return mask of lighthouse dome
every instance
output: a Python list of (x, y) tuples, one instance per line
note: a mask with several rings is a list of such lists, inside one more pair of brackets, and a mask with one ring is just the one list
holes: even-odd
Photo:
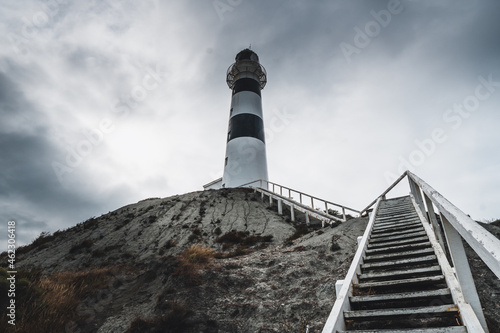
[(259, 58), (257, 54), (248, 48), (241, 51), (236, 55), (235, 60), (238, 61), (245, 60), (249, 60), (259, 62)]

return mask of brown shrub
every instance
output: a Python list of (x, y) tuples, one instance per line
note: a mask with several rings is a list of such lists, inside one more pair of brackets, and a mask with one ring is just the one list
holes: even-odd
[(201, 279), (200, 270), (205, 269), (211, 262), (214, 257), (214, 251), (211, 249), (197, 244), (192, 246), (188, 249), (182, 253), (180, 255), (177, 261), (178, 265), (173, 274), (174, 276), (178, 276), (188, 285), (197, 285), (201, 283)]

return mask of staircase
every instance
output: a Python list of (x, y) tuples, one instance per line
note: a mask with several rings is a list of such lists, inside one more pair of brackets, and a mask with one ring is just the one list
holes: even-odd
[(363, 261), (357, 283), (353, 284), (352, 295), (349, 299), (351, 310), (343, 313), (347, 330), (342, 332), (379, 332), (412, 332), (416, 333), (431, 332), (468, 332), (462, 324), (457, 306), (453, 301), (448, 287), (426, 232), (409, 196), (382, 201), (377, 212)]
[[(455, 333), (459, 332), (484, 333), (488, 330), (462, 241), (466, 241), (496, 276), (500, 278), (500, 240), (480, 226), (424, 181), (407, 170), (401, 177), (363, 210), (361, 214), (373, 208), (368, 224), (363, 236), (359, 238), (358, 248), (345, 279), (337, 282), (340, 287), (333, 307), (323, 329), (322, 333), (341, 333), (345, 332), (362, 333), (384, 332), (389, 333)], [(404, 178), (409, 178), (410, 196), (386, 199), (386, 195)]]

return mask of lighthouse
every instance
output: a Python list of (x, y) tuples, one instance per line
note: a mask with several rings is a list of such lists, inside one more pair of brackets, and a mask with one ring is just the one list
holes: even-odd
[(245, 49), (236, 54), (235, 61), (228, 69), (226, 75), (226, 82), (232, 91), (226, 147), (223, 177), (215, 180), (203, 186), (205, 190), (213, 189), (238, 187), (259, 180), (268, 180), (267, 162), (261, 93), (267, 82), (267, 75), (264, 67), (260, 64), (258, 55), (250, 49)]
[(266, 86), (267, 78), (265, 68), (260, 64), (258, 55), (250, 49), (244, 49), (236, 55), (235, 62), (227, 69), (226, 81), (232, 92), (224, 166), (224, 170), (221, 187), (237, 187), (256, 180), (268, 180), (266, 149), (262, 106), (261, 91)]

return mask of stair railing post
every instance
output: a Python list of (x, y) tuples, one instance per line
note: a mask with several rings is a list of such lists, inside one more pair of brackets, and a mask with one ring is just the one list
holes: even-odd
[(346, 216), (345, 207), (342, 207), (343, 220), (346, 221)]
[(311, 198), (311, 206), (313, 210), (314, 208), (314, 200), (312, 196)]
[(488, 330), (480, 301), (477, 292), (463, 244), (461, 236), (455, 229), (444, 215), (440, 214), (441, 219), (445, 233), (446, 240), (448, 245), (450, 254), (452, 259), (452, 264), (455, 270), (455, 274), (461, 286), (465, 301), (471, 306), (485, 332), (488, 332)]
[(278, 213), (279, 215), (283, 215), (282, 202), (283, 202), (282, 199), (278, 199)]
[(294, 222), (295, 222), (295, 221), (294, 205), (293, 204), (290, 205), (291, 217), (291, 221)]
[(441, 227), (436, 217), (434, 206), (432, 202), (428, 196), (424, 193), (424, 198), (426, 203), (428, 214), (428, 216), (432, 226), (437, 239), (441, 247), (446, 254), (445, 242)]
[(425, 206), (423, 202), (422, 195), (420, 188), (417, 183), (415, 183), (411, 177), (408, 177), (408, 179), (410, 186), (411, 192), (413, 195), (422, 212), (425, 214), (426, 211)]

